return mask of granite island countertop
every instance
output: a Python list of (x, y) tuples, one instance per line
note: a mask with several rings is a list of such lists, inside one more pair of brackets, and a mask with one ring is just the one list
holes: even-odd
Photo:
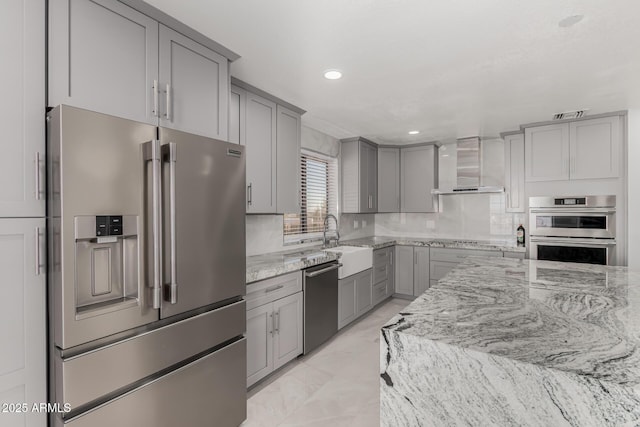
[(640, 275), (627, 268), (504, 258), (470, 257), (392, 319), (382, 328), (381, 351), (381, 425), (640, 425)]

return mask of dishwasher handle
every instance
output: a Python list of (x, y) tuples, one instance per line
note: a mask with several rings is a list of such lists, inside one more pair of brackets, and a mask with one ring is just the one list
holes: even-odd
[(309, 273), (305, 271), (305, 277), (310, 278), (312, 278), (330, 271), (336, 270), (344, 265), (340, 263), (339, 264), (335, 264), (323, 269), (315, 271)]

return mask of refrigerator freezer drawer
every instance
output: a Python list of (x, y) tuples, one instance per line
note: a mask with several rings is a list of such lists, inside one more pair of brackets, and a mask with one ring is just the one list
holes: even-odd
[(56, 427), (111, 427), (115, 425), (122, 427), (170, 427), (181, 426), (198, 427), (203, 426), (235, 427), (241, 424), (246, 418), (246, 338), (238, 341), (142, 386), (95, 409), (63, 423), (60, 418), (56, 419)]
[(244, 300), (225, 306), (113, 344), (66, 359), (56, 358), (55, 362), (56, 378), (56, 391), (55, 402), (70, 404), (73, 411), (93, 401), (172, 366), (235, 337), (243, 335), (246, 329), (246, 309)]

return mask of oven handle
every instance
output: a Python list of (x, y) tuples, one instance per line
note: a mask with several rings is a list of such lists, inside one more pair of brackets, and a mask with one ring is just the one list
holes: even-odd
[(597, 247), (601, 247), (605, 246), (607, 247), (614, 246), (618, 243), (614, 240), (606, 239), (607, 240), (591, 239), (584, 239), (568, 238), (566, 239), (550, 238), (530, 237), (530, 242), (538, 244), (549, 244), (551, 245), (556, 244), (566, 246), (576, 246)]
[(584, 216), (588, 216), (606, 214), (615, 214), (617, 210), (609, 208), (588, 208), (584, 209), (572, 208), (556, 209), (534, 208), (530, 208), (530, 213), (541, 213), (545, 214), (561, 216), (564, 214), (571, 215), (580, 214)]

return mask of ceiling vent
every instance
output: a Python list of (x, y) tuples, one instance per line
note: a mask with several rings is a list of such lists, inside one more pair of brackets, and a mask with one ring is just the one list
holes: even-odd
[(569, 111), (567, 112), (557, 113), (553, 115), (553, 120), (574, 119), (580, 118), (586, 115), (587, 110), (585, 109), (586, 110)]

